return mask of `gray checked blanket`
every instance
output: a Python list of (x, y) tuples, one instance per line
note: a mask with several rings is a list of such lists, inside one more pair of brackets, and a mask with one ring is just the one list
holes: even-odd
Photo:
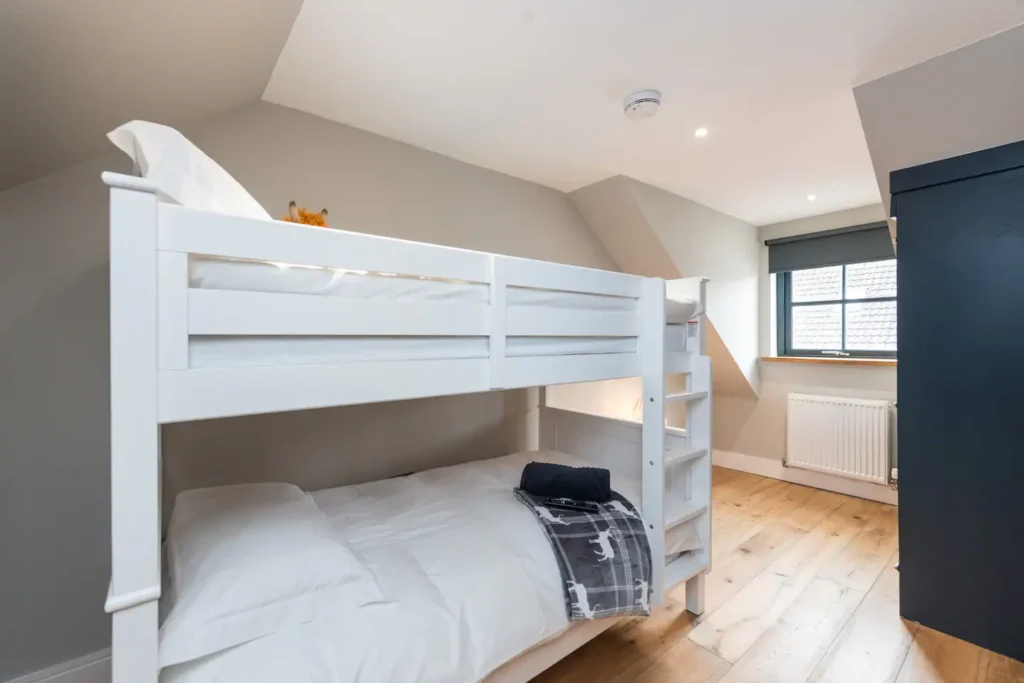
[(641, 516), (629, 501), (613, 491), (612, 500), (607, 503), (598, 503), (599, 511), (594, 513), (543, 506), (543, 498), (532, 496), (517, 487), (515, 496), (532, 511), (540, 522), (553, 549), (562, 578), (567, 616), (570, 621), (627, 615), (649, 615), (651, 610), (649, 588), (652, 570), (651, 551)]

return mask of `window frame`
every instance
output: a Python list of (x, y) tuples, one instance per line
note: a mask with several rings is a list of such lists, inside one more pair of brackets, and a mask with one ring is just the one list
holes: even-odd
[[(898, 301), (898, 291), (896, 296), (859, 298), (845, 298), (846, 290), (846, 266), (876, 262), (878, 260), (846, 262), (818, 268), (842, 266), (842, 276), (841, 291), (844, 298), (807, 302), (792, 302), (792, 271), (783, 271), (776, 273), (777, 339), (777, 355), (783, 357), (859, 358), (896, 359), (898, 351), (897, 341), (897, 351), (855, 350), (846, 349), (846, 305), (858, 303), (893, 302)], [(842, 312), (842, 350), (810, 349), (796, 349), (792, 347), (791, 311), (795, 306), (830, 305), (840, 304)], [(803, 270), (811, 270), (816, 268), (808, 268)]]

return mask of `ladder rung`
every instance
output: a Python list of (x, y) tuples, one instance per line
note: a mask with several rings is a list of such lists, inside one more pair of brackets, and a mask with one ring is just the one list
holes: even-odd
[(707, 398), (709, 392), (705, 391), (688, 391), (679, 393), (669, 394), (665, 396), (665, 402), (675, 402), (692, 401)]
[(666, 592), (678, 584), (691, 578), (702, 571), (708, 566), (701, 549), (683, 553), (666, 564), (663, 579)]
[(666, 467), (688, 462), (697, 459), (706, 455), (709, 449), (705, 448), (692, 448), (690, 449), (667, 449), (664, 461)]
[(709, 509), (707, 505), (700, 502), (690, 501), (682, 505), (677, 506), (673, 509), (668, 511), (672, 516), (665, 520), (664, 527), (665, 532), (666, 532), (697, 517)]

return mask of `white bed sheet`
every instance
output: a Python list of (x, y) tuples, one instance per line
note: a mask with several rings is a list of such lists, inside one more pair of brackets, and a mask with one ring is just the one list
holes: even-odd
[[(526, 463), (535, 460), (578, 465), (587, 463), (564, 453), (548, 451), (518, 454), (364, 484), (315, 492), (313, 497), (351, 547), (371, 569), (388, 600), (288, 629), (212, 656), (163, 670), (161, 683), (281, 683), (461, 683), (478, 680), (527, 649), (562, 632), (567, 627), (559, 572), (550, 546), (535, 518), (511, 493)], [(693, 523), (673, 530), (673, 546), (695, 548), (701, 546)], [(613, 479), (613, 487), (635, 503), (639, 501), (639, 483)]]
[[(192, 368), (234, 367), (275, 365), (334, 364), (351, 362), (488, 358), (490, 341), (485, 337), (239, 337), (193, 336), (189, 342), (189, 363)], [(484, 304), (490, 299), (486, 284), (397, 276), (336, 269), (248, 261), (192, 257), (190, 264), (190, 287), (201, 288), (411, 301), (441, 301)], [(505, 352), (511, 357), (625, 353), (636, 353), (636, 338), (594, 337), (508, 337)], [(636, 300), (619, 297), (514, 287), (507, 290), (507, 305), (575, 310), (635, 311)], [(699, 313), (699, 303), (689, 300), (667, 301), (668, 322), (683, 323)], [(685, 351), (685, 334), (670, 335), (671, 351)]]

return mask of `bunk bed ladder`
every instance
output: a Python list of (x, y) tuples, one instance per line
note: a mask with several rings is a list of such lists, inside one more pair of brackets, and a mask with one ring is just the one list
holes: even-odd
[(700, 615), (704, 608), (704, 573), (710, 566), (711, 498), (710, 463), (711, 443), (711, 387), (710, 358), (695, 354), (690, 363), (685, 391), (665, 396), (666, 402), (686, 401), (687, 405), (686, 416), (687, 445), (685, 449), (674, 449), (667, 451), (664, 465), (668, 482), (673, 485), (678, 481), (681, 486), (669, 486), (673, 495), (665, 502), (665, 533), (683, 524), (694, 523), (703, 547), (699, 549), (667, 558), (664, 578), (665, 586), (671, 588), (681, 582), (686, 581), (686, 606), (688, 611)]
[[(664, 601), (665, 589), (686, 581), (686, 610), (698, 615), (704, 612), (704, 574), (710, 567), (711, 527), (711, 360), (704, 354), (704, 314), (700, 316), (699, 330), (695, 341), (697, 347), (683, 366), (668, 362), (665, 346), (665, 282), (653, 279), (645, 281), (643, 292), (643, 317), (640, 340), (643, 388), (642, 465), (642, 512), (653, 534), (651, 540), (653, 563), (652, 604), (659, 605)], [(665, 404), (686, 402), (686, 428), (688, 443), (685, 449), (665, 450)], [(694, 521), (702, 544), (702, 548), (669, 558), (665, 557), (665, 533), (677, 526)], [(673, 491), (681, 500), (666, 500), (666, 479), (677, 475), (677, 468), (688, 468), (686, 492)], [(686, 390), (666, 395), (665, 371), (670, 368), (687, 373)]]

